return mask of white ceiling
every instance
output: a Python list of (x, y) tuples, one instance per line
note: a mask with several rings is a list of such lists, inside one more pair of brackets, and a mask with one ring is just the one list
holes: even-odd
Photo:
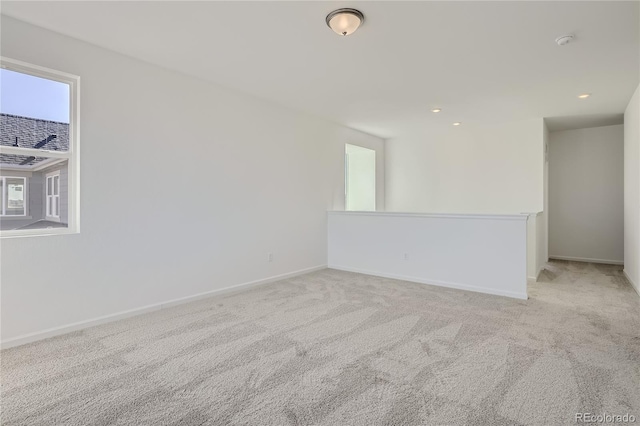
[[(431, 128), (461, 121), (468, 125), (543, 117), (561, 117), (552, 122), (556, 130), (570, 126), (576, 115), (602, 119), (621, 115), (640, 79), (639, 2), (567, 2), (401, 2), (397, 1), (343, 2), (27, 2), (3, 1), (1, 13), (119, 52), (333, 120), (382, 137), (423, 134)], [(366, 15), (365, 24), (351, 37), (339, 37), (323, 22), (326, 14), (337, 7), (356, 7)], [(574, 42), (561, 48), (555, 44), (555, 37), (567, 33), (576, 34)], [(576, 99), (584, 91), (594, 93), (588, 100)], [(436, 105), (444, 110), (437, 115), (429, 111)]]

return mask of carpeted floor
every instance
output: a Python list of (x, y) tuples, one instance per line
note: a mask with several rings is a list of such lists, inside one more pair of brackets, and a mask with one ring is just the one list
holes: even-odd
[(528, 302), (330, 270), (326, 270), (97, 327), (2, 352), (2, 425), (7, 425), (339, 425), (552, 425), (575, 424), (575, 413), (633, 414), (640, 423), (640, 298), (622, 276), (620, 267), (555, 261), (548, 266), (540, 282), (530, 286)]

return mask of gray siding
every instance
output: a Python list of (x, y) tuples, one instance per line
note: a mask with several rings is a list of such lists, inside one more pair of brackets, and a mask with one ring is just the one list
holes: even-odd
[(60, 171), (60, 222), (63, 223), (68, 224), (68, 207), (69, 193), (68, 189), (69, 185), (68, 178), (68, 163), (66, 162), (61, 165), (59, 164), (50, 168), (48, 168), (40, 172), (34, 173), (34, 176), (40, 174), (42, 183), (41, 196), (41, 202), (43, 206), (42, 213), (42, 218), (45, 218), (46, 212), (44, 206), (46, 194), (44, 185), (46, 181), (46, 175), (55, 171)]
[(28, 215), (32, 217), (33, 221), (43, 220), (45, 215), (44, 206), (44, 185), (43, 178), (41, 173), (36, 172), (28, 180), (28, 207), (27, 205)]
[(68, 166), (65, 164), (60, 173), (60, 201), (61, 205), (60, 210), (60, 219), (61, 223), (68, 224), (68, 208), (69, 194), (68, 187), (69, 189), (68, 172)]

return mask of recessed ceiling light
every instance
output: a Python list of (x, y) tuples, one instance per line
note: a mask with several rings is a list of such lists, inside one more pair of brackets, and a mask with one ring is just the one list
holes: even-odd
[(349, 35), (356, 31), (364, 21), (364, 15), (359, 10), (348, 8), (342, 8), (333, 11), (326, 16), (326, 24), (337, 34), (343, 36)]
[(441, 108), (435, 108), (431, 110), (433, 113), (437, 113), (441, 112)]
[(589, 98), (592, 95), (589, 93), (586, 93), (578, 95), (578, 98), (583, 99)]
[(463, 123), (459, 122), (455, 122), (454, 121), (453, 126), (459, 126)]

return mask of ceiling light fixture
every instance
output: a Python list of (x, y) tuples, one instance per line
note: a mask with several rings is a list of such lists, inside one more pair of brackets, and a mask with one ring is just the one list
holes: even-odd
[(326, 24), (337, 34), (343, 36), (349, 35), (356, 31), (364, 21), (364, 15), (359, 10), (348, 8), (342, 8), (333, 11), (326, 16)]
[(440, 108), (435, 108), (431, 110), (433, 113), (438, 113), (442, 111)]
[(454, 121), (453, 126), (459, 126), (463, 123), (459, 122), (455, 122)]
[(589, 93), (586, 93), (578, 95), (578, 98), (583, 99), (589, 98), (592, 95)]

